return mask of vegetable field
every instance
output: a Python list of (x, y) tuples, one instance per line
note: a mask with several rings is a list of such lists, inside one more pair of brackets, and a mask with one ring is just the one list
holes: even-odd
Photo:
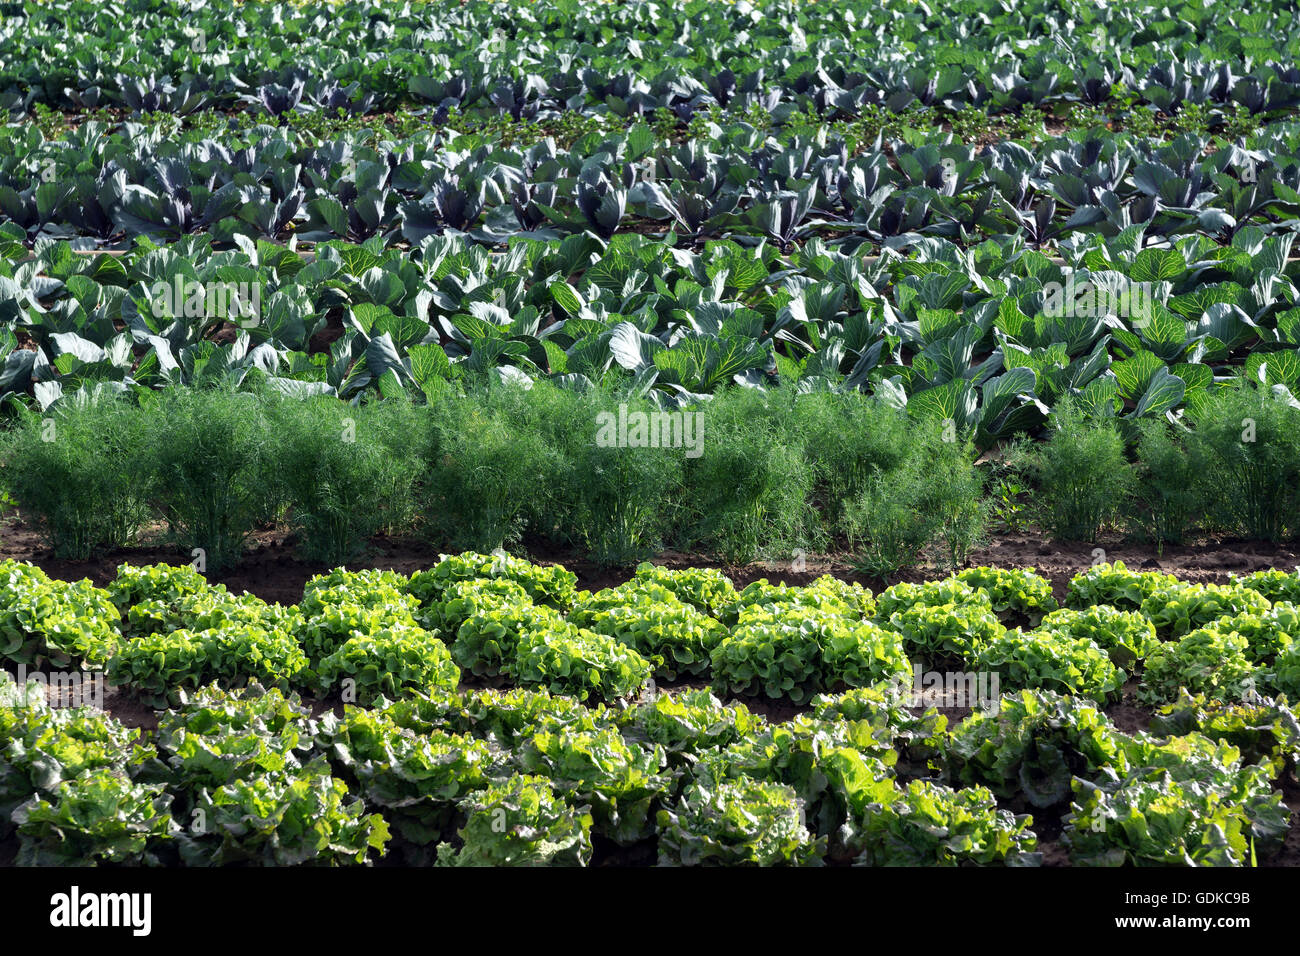
[(633, 0), (629, 2), (18, 0), (0, 3), (0, 866), (1291, 866), (1300, 860), (1300, 472), (1300, 31), (1293, 4), (1051, 0)]
[[(414, 574), (339, 570), (311, 579), (302, 602), (288, 608), (210, 585), (191, 568), (122, 565), (107, 589), (53, 580), (29, 564), (5, 564), (3, 634), (10, 663), (103, 666), (109, 684), (155, 709), (129, 727), (105, 710), (49, 706), (37, 685), (0, 684), (7, 741), (0, 799), (16, 831), (18, 864), (303, 864), (568, 865), (637, 861), (673, 865), (1041, 865), (1244, 865), (1280, 854), (1290, 818), (1282, 792), (1293, 785), (1300, 728), (1287, 700), (1300, 694), (1300, 575), (1264, 571), (1224, 585), (1187, 585), (1168, 575), (1105, 564), (1072, 579), (1060, 605), (1046, 580), (1030, 571), (972, 568), (945, 579), (872, 591), (828, 576), (798, 588), (758, 581), (738, 591), (723, 573), (642, 565), (626, 583), (591, 593), (561, 566), (465, 552)], [(1147, 729), (1121, 729), (1106, 711), (1124, 698), (1146, 707)], [(968, 678), (978, 672), (999, 674), (991, 688)], [(780, 721), (763, 715), (776, 704), (793, 708)]]

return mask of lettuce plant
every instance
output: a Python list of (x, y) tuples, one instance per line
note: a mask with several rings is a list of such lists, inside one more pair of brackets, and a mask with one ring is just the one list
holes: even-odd
[[(178, 707), (160, 715), (156, 739), (160, 754), (166, 765), (171, 788), (178, 796), (202, 788), (220, 787), (234, 780), (300, 766), (315, 747), (315, 723), (297, 696), (254, 684), (237, 691), (228, 691), (214, 684), (190, 693), (180, 690)], [(177, 806), (178, 814), (191, 805)]]
[(1210, 738), (1198, 732), (1191, 732), (1180, 736), (1164, 737), (1140, 731), (1128, 741), (1130, 769), (1123, 777), (1114, 770), (1105, 771), (1096, 783), (1110, 793), (1141, 782), (1191, 784), (1217, 794), (1222, 802), (1243, 815), (1249, 826), (1249, 835), (1262, 852), (1280, 843), (1288, 826), (1290, 814), (1282, 802), (1282, 795), (1271, 789), (1272, 774), (1266, 764), (1243, 765), (1241, 751), (1229, 742)]
[(1175, 576), (1161, 572), (1141, 572), (1128, 570), (1122, 561), (1094, 565), (1086, 571), (1074, 576), (1067, 588), (1065, 606), (1077, 610), (1096, 605), (1108, 605), (1120, 610), (1139, 610), (1146, 599), (1159, 589), (1176, 586), (1180, 583)]
[(830, 575), (822, 575), (807, 586), (772, 585), (765, 578), (752, 583), (738, 594), (733, 611), (727, 619), (732, 624), (739, 617), (744, 617), (747, 608), (760, 607), (776, 613), (788, 607), (806, 608), (841, 617), (854, 623), (870, 617), (876, 611), (872, 592), (858, 584), (845, 582)]
[(1279, 569), (1266, 569), (1236, 578), (1235, 584), (1258, 592), (1274, 603), (1283, 602), (1290, 604), (1300, 604), (1300, 571), (1285, 572)]
[(552, 607), (527, 604), (507, 604), (483, 608), (473, 613), (461, 625), (451, 646), (453, 657), (461, 667), (479, 676), (495, 676), (510, 667), (515, 658), (518, 645), (524, 635), (536, 632), (562, 632), (566, 630), (565, 620)]
[(1045, 633), (1061, 634), (1077, 640), (1090, 640), (1105, 651), (1116, 666), (1130, 669), (1160, 645), (1154, 627), (1146, 617), (1137, 611), (1122, 611), (1102, 604), (1078, 609), (1064, 608), (1051, 612), (1042, 619), (1038, 630)]
[(1247, 642), (1247, 657), (1255, 664), (1268, 666), (1300, 636), (1300, 608), (1288, 602), (1279, 602), (1263, 612), (1250, 611), (1216, 622), (1215, 627), (1241, 635)]
[(294, 632), (312, 662), (320, 662), (353, 638), (391, 627), (415, 627), (419, 602), (404, 591), (405, 580), (393, 571), (350, 572), (337, 570), (327, 575), (318, 575), (307, 583), (303, 599), (298, 606), (300, 616)]
[(897, 759), (890, 738), (880, 739), (868, 725), (836, 720), (820, 720), (804, 715), (787, 722), (768, 726), (762, 732), (727, 747), (702, 755), (694, 777), (703, 784), (746, 777), (791, 786), (806, 805), (808, 826), (818, 835), (833, 836), (850, 816), (862, 813), (871, 804), (892, 801), (896, 783), (891, 765)]
[(350, 798), (345, 782), (331, 776), (323, 757), (304, 766), (235, 780), (219, 788), (203, 792), (196, 802), (197, 820), (179, 836), (181, 858), (188, 866), (219, 866), (237, 864), (272, 866), (366, 864), (375, 856), (382, 856), (390, 835), (388, 825), (380, 814), (367, 814), (362, 800)]
[(847, 845), (856, 855), (855, 864), (869, 866), (936, 866), (989, 865), (1032, 866), (1041, 863), (1041, 855), (1034, 852), (1038, 839), (1031, 829), (1032, 817), (1027, 814), (1017, 815), (998, 807), (994, 796), (986, 787), (976, 786), (955, 790), (930, 780), (914, 780), (893, 801), (870, 808), (853, 826)]
[(791, 787), (744, 778), (711, 784), (692, 783), (672, 809), (658, 812), (660, 866), (734, 866), (819, 865), (826, 839), (815, 839), (803, 823), (803, 803)]
[(1277, 656), (1270, 671), (1266, 673), (1266, 681), (1277, 693), (1285, 695), (1288, 700), (1300, 700), (1300, 642), (1293, 642), (1285, 647)]
[(181, 630), (200, 631), (236, 625), (249, 625), (267, 629), (284, 629), (298, 633), (302, 625), (298, 609), (269, 604), (251, 594), (233, 595), (221, 584), (202, 591), (168, 597), (147, 598), (126, 609), (125, 634), (130, 637)]
[(866, 620), (859, 624), (832, 628), (825, 634), (822, 653), (824, 675), (821, 686), (825, 690), (869, 686), (885, 681), (896, 681), (906, 672), (910, 672), (903, 642), (897, 633)]
[(111, 657), (120, 640), (120, 615), (108, 592), (95, 587), (87, 580), (69, 583), (50, 579), (39, 569), (27, 563), (7, 559), (0, 563), (0, 655), (26, 667), (38, 667), (47, 662), (56, 667), (65, 667), (77, 659), (92, 665), (102, 665)]
[(252, 625), (239, 625), (200, 631), (177, 630), (170, 633), (149, 634), (124, 643), (107, 667), (107, 678), (115, 684), (129, 685), (142, 701), (158, 706), (177, 703), (181, 689), (194, 688), (216, 681), (228, 687), (239, 687), (251, 682), (286, 689), (302, 683), (307, 674), (308, 661), (295, 639), (283, 630), (268, 630)]
[(445, 644), (431, 633), (413, 625), (394, 625), (373, 632), (354, 636), (320, 662), (316, 672), (317, 681), (322, 690), (343, 694), (345, 701), (368, 705), (381, 697), (396, 698), (411, 691), (426, 691), (437, 688), (453, 690), (458, 686), (461, 674)]
[(982, 650), (1005, 635), (1006, 629), (993, 612), (983, 592), (976, 592), (983, 600), (972, 598), (969, 602), (938, 605), (919, 603), (891, 614), (885, 626), (901, 635), (908, 653), (920, 655), (933, 662), (938, 659), (974, 660)]
[(435, 730), (418, 733), (397, 724), (388, 714), (349, 706), (342, 719), (324, 719), (320, 732), (334, 766), (357, 782), (367, 802), (381, 809), (402, 838), (418, 847), (429, 846), (441, 838), (450, 824), (458, 801), (470, 792), (486, 786), (499, 758), (485, 741)]
[(1033, 807), (1048, 808), (1066, 801), (1074, 776), (1094, 777), (1104, 768), (1128, 769), (1125, 738), (1097, 707), (1047, 690), (1025, 690), (1004, 695), (997, 714), (973, 714), (953, 730), (946, 754), (951, 775), (964, 783), (985, 785), (998, 796), (1009, 799), (1021, 793)]
[(900, 775), (907, 769), (924, 773), (934, 767), (936, 759), (942, 752), (949, 719), (931, 706), (918, 714), (908, 709), (893, 687), (886, 684), (849, 690), (837, 695), (819, 695), (812, 700), (812, 714), (816, 719), (828, 721), (843, 720), (855, 725), (851, 734), (860, 747), (864, 735), (868, 733), (883, 746), (893, 748), (898, 757), (897, 769)]
[(301, 617), (295, 622), (294, 635), (311, 661), (318, 665), (353, 638), (364, 636), (390, 627), (413, 628), (418, 626), (410, 608), (405, 606), (371, 607), (351, 603), (327, 604), (313, 615)]
[(999, 615), (1014, 614), (1026, 619), (1030, 625), (1034, 625), (1046, 614), (1056, 610), (1058, 605), (1052, 593), (1051, 582), (1035, 573), (1033, 568), (1010, 569), (986, 567), (977, 567), (963, 570), (954, 575), (955, 579), (977, 590), (987, 592), (993, 611)]
[(546, 777), (574, 807), (589, 806), (595, 822), (595, 832), (624, 846), (650, 836), (653, 831), (653, 812), (659, 800), (673, 789), (670, 776), (664, 771), (666, 756), (661, 747), (646, 748), (630, 744), (614, 729), (583, 731), (564, 729), (537, 733), (523, 741), (515, 755), (521, 771)]
[(1185, 689), (1180, 689), (1177, 701), (1158, 708), (1150, 723), (1151, 733), (1184, 736), (1195, 732), (1211, 740), (1226, 742), (1239, 750), (1245, 763), (1264, 764), (1274, 777), (1300, 756), (1300, 722), (1286, 700), (1257, 696), (1241, 702), (1215, 700), (1203, 694), (1192, 695)]
[(327, 605), (347, 603), (364, 607), (381, 607), (404, 606), (414, 611), (419, 602), (408, 594), (409, 582), (405, 576), (390, 570), (368, 569), (349, 571), (344, 568), (337, 568), (327, 573), (314, 576), (304, 584), (304, 595), (300, 607), (305, 616), (311, 617)]
[(1219, 699), (1239, 699), (1259, 686), (1263, 674), (1250, 661), (1246, 654), (1248, 643), (1240, 634), (1213, 625), (1196, 629), (1177, 640), (1162, 644), (1148, 655), (1138, 696), (1151, 704), (1175, 700), (1181, 689)]
[(1143, 602), (1141, 610), (1152, 622), (1162, 640), (1171, 640), (1226, 618), (1249, 612), (1262, 614), (1270, 609), (1272, 603), (1257, 591), (1236, 585), (1190, 584), (1179, 583), (1153, 591)]
[(1104, 650), (1090, 639), (1073, 637), (1066, 633), (1046, 630), (1023, 633), (1017, 630), (1008, 632), (994, 640), (979, 653), (975, 663), (978, 671), (997, 671), (1007, 689), (1044, 688), (1062, 693), (1089, 698), (1103, 704), (1117, 696), (1126, 678), (1125, 673), (1114, 665)]
[(544, 566), (503, 554), (484, 554), (466, 552), (458, 555), (444, 555), (433, 568), (413, 574), (407, 586), (407, 591), (425, 605), (441, 599), (442, 595), (454, 582), (478, 579), (504, 579), (513, 581), (523, 587), (535, 603), (548, 605), (564, 612), (573, 606), (576, 596), (576, 576), (559, 565)]
[(459, 805), (467, 820), (457, 833), (461, 846), (456, 850), (447, 842), (439, 848), (438, 865), (469, 866), (587, 866), (592, 858), (592, 817), (586, 808), (573, 808), (557, 795), (546, 778), (533, 775), (517, 774), (467, 795)]
[(743, 610), (738, 626), (714, 648), (711, 661), (714, 687), (725, 692), (752, 695), (763, 693), (770, 697), (788, 697), (798, 705), (807, 701), (816, 693), (835, 689), (837, 685), (861, 686), (911, 675), (911, 668), (898, 635), (865, 621), (854, 624), (835, 612), (798, 605), (771, 608), (759, 604)]
[(161, 865), (159, 854), (171, 844), (178, 832), (169, 811), (171, 798), (161, 785), (137, 783), (110, 768), (101, 767), (59, 782), (48, 796), (38, 794), (12, 812), (12, 820), (19, 833), (18, 866)]
[(41, 697), (21, 698), (8, 674), (1, 679), (10, 685), (9, 701), (0, 706), (0, 836), (7, 835), (11, 827), (10, 818), (16, 806), (39, 794), (50, 797), (62, 783), (99, 769), (106, 769), (125, 777), (135, 777), (154, 756), (154, 747), (145, 742), (139, 729), (128, 729), (112, 716), (87, 708), (50, 708)]
[(507, 690), (485, 689), (468, 689), (453, 691), (435, 689), (423, 694), (413, 694), (385, 706), (384, 713), (400, 726), (422, 734), (437, 730), (458, 734), (468, 734), (508, 747), (514, 747), (519, 741), (544, 730), (553, 731), (564, 729), (593, 731), (611, 726), (603, 704), (591, 708), (569, 696), (553, 695), (544, 688), (514, 688)]
[(124, 615), (130, 607), (145, 601), (157, 601), (173, 603), (182, 598), (208, 591), (209, 585), (205, 577), (188, 564), (176, 566), (164, 564), (137, 566), (122, 564), (117, 569), (115, 578), (106, 588), (111, 599)]
[(15, 676), (7, 671), (0, 670), (0, 718), (8, 722), (3, 726), (12, 727), (23, 720), (25, 716), (20, 712), (28, 709), (43, 710), (49, 709), (43, 689), (38, 683), (29, 682), (19, 685)]
[(739, 703), (724, 705), (708, 690), (682, 690), (671, 694), (658, 693), (619, 714), (617, 718), (619, 728), (629, 741), (644, 745), (661, 746), (677, 764), (684, 762), (685, 755), (738, 742), (761, 731), (766, 725), (766, 720)]
[(633, 649), (652, 664), (655, 675), (670, 681), (681, 675), (698, 676), (708, 671), (712, 649), (727, 635), (726, 627), (687, 604), (673, 605), (645, 602), (611, 608), (594, 616), (588, 627), (593, 631), (613, 638)]
[(446, 634), (456, 635), (461, 625), (472, 616), (480, 612), (532, 605), (532, 600), (523, 586), (514, 581), (503, 579), (476, 579), (454, 582), (443, 592), (441, 598), (421, 607), (418, 619), (426, 626)]
[(1267, 770), (1258, 766), (1242, 768), (1231, 781), (1210, 781), (1191, 778), (1177, 779), (1167, 771), (1096, 783), (1080, 779), (1074, 781), (1074, 801), (1066, 818), (1063, 839), (1073, 864), (1095, 866), (1147, 865), (1247, 866), (1255, 852), (1264, 852), (1281, 841), (1290, 815), (1279, 794), (1271, 791)]
[[(1124, 743), (1128, 764), (1127, 778), (1142, 774), (1149, 776), (1168, 773), (1176, 780), (1192, 779), (1202, 781), (1232, 782), (1241, 766), (1241, 751), (1226, 741), (1212, 739), (1197, 732), (1174, 736), (1164, 736), (1146, 731), (1138, 731), (1125, 739)], [(1118, 771), (1111, 770), (1118, 777)]]
[(920, 583), (901, 582), (886, 589), (876, 599), (876, 616), (878, 621), (888, 621), (893, 614), (918, 606), (931, 606), (940, 607), (958, 605), (978, 604), (992, 610), (992, 603), (989, 595), (954, 577)]
[(719, 570), (706, 568), (694, 568), (672, 569), (645, 562), (637, 566), (633, 580), (656, 584), (672, 592), (679, 600), (712, 617), (722, 619), (730, 608), (736, 604), (738, 593), (730, 579)]
[(580, 700), (612, 701), (635, 694), (651, 677), (652, 665), (635, 650), (612, 637), (564, 623), (560, 626), (527, 632), (521, 635), (516, 646), (514, 659), (504, 670), (513, 679), (526, 685), (544, 687), (553, 692), (571, 695)]
[(871, 590), (855, 582), (848, 582), (829, 574), (823, 574), (802, 588), (801, 603), (810, 606), (822, 606), (825, 601), (837, 600), (849, 606), (855, 615), (859, 615), (864, 619), (872, 617), (876, 609), (874, 597)]
[(567, 620), (574, 625), (588, 628), (605, 613), (618, 608), (636, 605), (642, 606), (661, 605), (668, 607), (686, 606), (674, 591), (656, 580), (645, 578), (634, 578), (621, 585), (595, 592), (581, 591), (577, 593), (572, 610), (567, 614)]

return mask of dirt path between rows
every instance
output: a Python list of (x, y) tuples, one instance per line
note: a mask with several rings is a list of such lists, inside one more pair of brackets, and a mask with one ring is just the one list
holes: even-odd
[[(1059, 598), (1072, 576), (1101, 561), (1122, 561), (1131, 568), (1164, 570), (1192, 583), (1226, 582), (1230, 576), (1271, 568), (1293, 571), (1300, 563), (1300, 546), (1231, 539), (1207, 539), (1180, 546), (1166, 546), (1161, 554), (1149, 545), (1104, 540), (1097, 544), (1053, 542), (1034, 530), (1019, 534), (995, 536), (988, 545), (971, 553), (969, 566), (1032, 567), (1051, 580)], [(878, 590), (897, 581), (928, 580), (948, 573), (941, 567), (913, 567), (882, 580), (855, 573), (849, 554), (827, 554), (733, 565), (699, 554), (666, 551), (652, 560), (671, 567), (713, 567), (723, 569), (739, 588), (761, 578), (793, 585), (806, 584), (825, 572)], [(273, 603), (294, 604), (300, 600), (306, 580), (331, 568), (297, 558), (292, 539), (282, 531), (271, 529), (254, 534), (241, 564), (233, 570), (210, 577), (235, 592), (248, 592)], [(118, 564), (189, 563), (185, 551), (161, 543), (110, 552), (87, 561), (56, 560), (33, 527), (17, 514), (0, 520), (0, 557), (31, 561), (56, 578), (71, 580), (87, 577), (101, 587), (113, 578)], [(348, 565), (351, 569), (380, 568), (409, 573), (434, 565), (443, 549), (423, 540), (380, 537), (373, 539), (363, 558)], [(580, 587), (594, 590), (622, 583), (632, 574), (632, 568), (600, 567), (580, 553), (528, 546), (511, 551), (541, 563), (560, 563), (577, 575)]]

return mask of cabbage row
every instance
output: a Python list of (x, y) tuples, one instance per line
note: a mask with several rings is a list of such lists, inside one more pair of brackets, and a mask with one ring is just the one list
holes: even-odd
[[(1169, 249), (1144, 248), (1144, 225), (1130, 226), (1106, 239), (1092, 232), (1060, 264), (1015, 238), (981, 245), (976, 255), (938, 237), (870, 262), (814, 239), (784, 256), (772, 244), (753, 251), (729, 240), (706, 243), (698, 253), (640, 236), (622, 235), (607, 244), (592, 234), (516, 244), (497, 256), (461, 236), (429, 236), (418, 254), (338, 241), (320, 245), (309, 259), (292, 249), (243, 237), (240, 250), (213, 251), (210, 236), (191, 236), (165, 247), (141, 246), (125, 257), (76, 255), (68, 243), (43, 243), (29, 260), (12, 223), (1, 226), (0, 396), (48, 410), (66, 399), (88, 400), (172, 386), (267, 387), (291, 396), (331, 395), (351, 399), (407, 394), (421, 401), (472, 390), (476, 383), (546, 381), (577, 391), (598, 384), (675, 409), (738, 385), (760, 389), (791, 382), (804, 390), (863, 392), (918, 417), (947, 422), (983, 446), (1038, 429), (1066, 398), (1103, 417), (1152, 418), (1208, 404), (1227, 382), (1262, 388), (1291, 401), (1300, 391), (1300, 313), (1290, 255), (1293, 237), (1244, 226), (1223, 246), (1202, 235), (1176, 238)], [(1116, 305), (1138, 287), (1148, 288), (1132, 313)], [(258, 303), (249, 319), (237, 301)]]
[(815, 117), (802, 117), (799, 125), (771, 129), (738, 122), (673, 131), (645, 122), (582, 134), (565, 146), (540, 133), (522, 138), (455, 127), (374, 139), (362, 131), (323, 133), (260, 124), (228, 132), (92, 120), (57, 135), (29, 123), (0, 128), (0, 208), (21, 240), (81, 237), (88, 248), (125, 248), (140, 237), (166, 242), (203, 232), (228, 245), (238, 237), (279, 241), (374, 240), (418, 246), (429, 235), (464, 234), (491, 246), (519, 238), (550, 238), (589, 232), (606, 241), (618, 232), (650, 232), (695, 241), (733, 236), (752, 243), (764, 238), (784, 250), (813, 236), (832, 240), (845, 251), (906, 247), (930, 236), (968, 243), (1018, 233), (1035, 246), (1142, 225), (1154, 243), (1192, 231), (1223, 240), (1247, 224), (1287, 233), (1296, 215), (1297, 157), (1295, 121), (1279, 121), (1224, 142), (1190, 130), (1170, 140), (1088, 126), (1038, 144), (964, 144), (940, 130), (892, 139), (830, 128)]
[(419, 102), (440, 109), (529, 116), (574, 111), (629, 115), (661, 108), (684, 114), (712, 105), (733, 109), (789, 110), (809, 104), (831, 113), (855, 113), (874, 106), (900, 110), (915, 102), (1009, 111), (1028, 105), (1107, 101), (1114, 85), (1140, 102), (1169, 109), (1184, 103), (1241, 104), (1257, 115), (1288, 108), (1300, 99), (1294, 63), (1299, 44), (1291, 8), (1278, 0), (1211, 11), (1199, 3), (1138, 3), (1116, 7), (1039, 1), (1009, 5), (973, 0), (933, 9), (908, 3), (855, 0), (830, 6), (773, 0), (721, 4), (704, 0), (594, 4), (552, 0), (523, 7), (500, 2), (386, 4), (377, 0), (351, 0), (330, 5), (328, 16), (311, 7), (250, 3), (216, 7), (179, 0), (117, 0), (103, 4), (79, 0), (8, 3), (0, 30), (0, 105), (17, 114), (35, 104), (84, 109), (111, 107), (137, 112), (253, 108), (269, 113), (389, 110)]

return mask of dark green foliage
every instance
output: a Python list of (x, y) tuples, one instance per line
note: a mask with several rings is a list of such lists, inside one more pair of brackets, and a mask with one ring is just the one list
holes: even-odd
[(988, 509), (983, 499), (981, 475), (970, 465), (974, 455), (968, 442), (945, 440), (944, 428), (931, 424), (914, 423), (910, 431), (898, 435), (903, 452), (899, 462), (891, 471), (877, 471), (844, 507), (844, 527), (851, 543), (858, 548), (857, 566), (869, 573), (883, 576), (917, 562), (930, 551), (938, 562), (954, 568), (964, 562), (969, 552), (984, 536)]
[(746, 562), (762, 556), (786, 556), (799, 546), (806, 546), (816, 522), (810, 499), (814, 474), (798, 436), (787, 427), (788, 418), (780, 398), (751, 390), (737, 390), (708, 404), (699, 413), (704, 420), (703, 453), (686, 463), (682, 542), (733, 562)]
[(1124, 440), (1112, 421), (1090, 419), (1068, 400), (1057, 407), (1045, 443), (1019, 449), (1018, 461), (1037, 486), (1036, 503), (1039, 521), (1054, 539), (1070, 541), (1094, 542), (1102, 528), (1117, 517), (1133, 480), (1132, 471), (1125, 456)]
[(272, 407), (283, 499), (290, 503), (289, 522), (298, 535), (300, 552), (307, 560), (336, 565), (357, 557), (370, 537), (383, 527), (400, 528), (411, 520), (414, 488), (425, 467), (424, 433), (428, 417), (403, 400), (390, 400), (351, 407), (329, 397), (295, 402), (282, 402)]
[(1277, 541), (1294, 536), (1300, 528), (1295, 516), (1300, 508), (1300, 411), (1270, 392), (1242, 387), (1220, 390), (1213, 401), (1205, 403), (1191, 415), (1195, 427), (1188, 441), (1189, 450), (1202, 464), (1201, 476), (1212, 516), (1220, 526), (1242, 537)]
[(96, 401), (63, 404), (42, 415), (27, 410), (4, 439), (0, 452), (4, 460), (6, 489), (28, 515), (37, 520), (58, 557), (86, 560), (94, 550), (127, 546), (148, 516), (140, 482), (142, 437), (139, 431), (149, 424), (125, 401), (109, 397)]
[(517, 400), (516, 389), (506, 386), (481, 396), (477, 402), (449, 399), (431, 408), (433, 434), (431, 467), (426, 481), (423, 507), (428, 527), (434, 537), (456, 549), (486, 551), (517, 542), (524, 529), (528, 512), (541, 512), (566, 478), (566, 465), (562, 452), (548, 443), (538, 429), (519, 428), (500, 406)]
[(278, 477), (282, 462), (267, 403), (254, 394), (215, 390), (172, 389), (160, 394), (140, 411), (146, 420), (139, 459), (151, 500), (168, 523), (172, 535), (185, 550), (201, 549), (208, 570), (228, 568), (238, 560), (247, 537), (258, 525), (275, 517), (280, 501)]
[(1132, 486), (1132, 511), (1129, 517), (1130, 525), (1144, 537), (1156, 543), (1158, 550), (1166, 543), (1181, 544), (1191, 525), (1201, 514), (1204, 489), (1200, 461), (1189, 454), (1189, 440), (1184, 431), (1176, 429), (1163, 420), (1139, 421), (1135, 480)]

